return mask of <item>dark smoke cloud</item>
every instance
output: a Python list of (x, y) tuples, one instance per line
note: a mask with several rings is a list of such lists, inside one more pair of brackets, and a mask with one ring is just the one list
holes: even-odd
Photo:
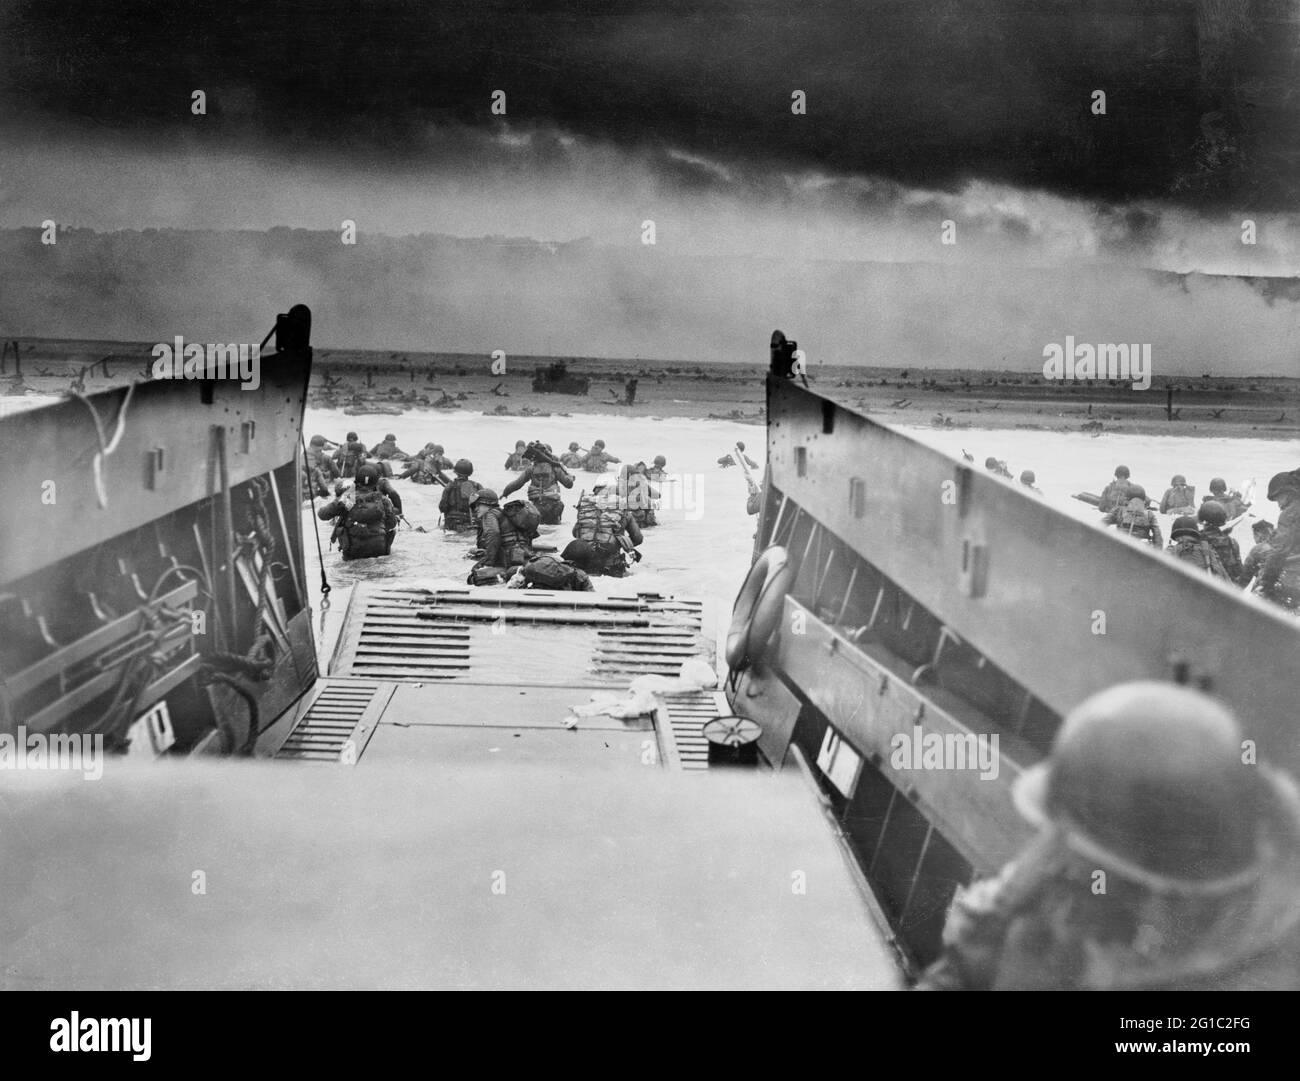
[[(647, 153), (669, 182), (689, 191), (745, 186), (753, 176), (786, 170), (878, 178), (910, 187), (952, 190), (973, 179), (1113, 202), (1163, 198), (1192, 206), (1300, 207), (1300, 95), (1293, 94), (1300, 56), (1295, 0), (896, 0), (779, 4), (763, 0), (552, 0), (521, 7), (513, 0), (357, 0), (353, 2), (213, 0), (15, 0), (0, 8), (0, 107), (9, 124), (50, 125), (55, 138), (75, 138), (79, 129), (155, 146), (242, 148), (379, 171), (410, 170), (471, 152), (474, 142), (445, 134), (462, 128), (501, 129), (488, 107), (492, 90), (506, 90), (511, 129), (569, 133)], [(564, 162), (564, 145), (540, 136), (510, 167)], [(208, 117), (190, 116), (190, 91), (208, 92)], [(1107, 115), (1097, 118), (1087, 108), (1093, 89), (1107, 92)], [(791, 91), (807, 93), (808, 115), (791, 115)], [(709, 169), (667, 152), (682, 151), (721, 166)]]

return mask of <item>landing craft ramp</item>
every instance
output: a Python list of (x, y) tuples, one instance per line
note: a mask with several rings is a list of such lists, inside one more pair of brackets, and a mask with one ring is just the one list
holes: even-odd
[(452, 588), (401, 583), (369, 584), (354, 589), (326, 678), (258, 749), (282, 760), (351, 761), (393, 758), (438, 761), (476, 759), (491, 755), (507, 760), (644, 768), (648, 763), (689, 770), (707, 768), (707, 746), (700, 730), (707, 719), (729, 712), (721, 692), (709, 690), (661, 696), (654, 715), (626, 720), (600, 715), (582, 718), (575, 729), (564, 727), (571, 707), (586, 704), (594, 692), (622, 692), (638, 675), (676, 676), (683, 662), (697, 656), (716, 668), (715, 645), (707, 632), (714, 614), (699, 600), (638, 593), (633, 586), (607, 595), (493, 588)]
[[(1031, 836), (1009, 795), (1016, 776), (1045, 757), (1065, 713), (1090, 694), (1126, 679), (1153, 679), (1192, 684), (1233, 704), (1259, 758), (1297, 773), (1300, 755), (1294, 712), (1300, 625), (1275, 608), (1149, 548), (1075, 520), (1018, 486), (940, 453), (787, 377), (791, 344), (777, 332), (768, 382), (768, 475), (754, 555), (775, 544), (785, 548), (796, 571), (770, 646), (758, 661), (733, 673), (728, 697), (736, 713), (754, 718), (765, 727), (760, 747), (772, 764), (806, 761), (820, 782), (853, 856), (868, 878), (905, 952), (918, 967), (937, 956), (945, 911), (958, 886), (1002, 866)], [(995, 770), (925, 766), (902, 755), (926, 736), (971, 751), (997, 737)]]

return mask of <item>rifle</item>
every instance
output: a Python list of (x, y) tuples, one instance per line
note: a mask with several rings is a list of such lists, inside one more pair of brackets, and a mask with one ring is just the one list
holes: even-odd
[(422, 526), (414, 526), (403, 514), (399, 514), (398, 517), (401, 522), (405, 523), (408, 527), (414, 531), (422, 533), (427, 533), (427, 530)]

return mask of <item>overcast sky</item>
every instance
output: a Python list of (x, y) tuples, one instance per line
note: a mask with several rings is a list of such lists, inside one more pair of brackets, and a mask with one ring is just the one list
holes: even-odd
[[(1300, 271), (1300, 0), (838, 0), (822, 3), (557, 0), (521, 5), (490, 0), (223, 1), (92, 0), (86, 3), (0, 0), (0, 227), (32, 226), (46, 219), (101, 229), (302, 227), (333, 230), (348, 218), (364, 233), (519, 236), (630, 249), (641, 245), (642, 221), (654, 220), (658, 257), (779, 256), (791, 262), (832, 259), (1030, 266), (1109, 265), (1274, 275)], [(205, 91), (207, 115), (191, 113), (192, 91)], [(506, 115), (490, 111), (495, 90), (505, 91)], [(942, 245), (944, 221), (954, 222), (956, 244)], [(793, 92), (806, 95), (806, 114), (791, 112)], [(1096, 90), (1106, 93), (1104, 116), (1093, 112)], [(1243, 222), (1253, 222), (1255, 244), (1243, 243)]]

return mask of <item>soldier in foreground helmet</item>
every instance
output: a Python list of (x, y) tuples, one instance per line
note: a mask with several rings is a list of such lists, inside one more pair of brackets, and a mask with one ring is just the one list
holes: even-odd
[(1237, 721), (1222, 703), (1195, 690), (1169, 683), (1140, 681), (1116, 685), (1085, 700), (1065, 719), (1047, 762), (1024, 773), (1013, 791), (1017, 809), (1040, 833), (1000, 874), (959, 893), (948, 915), (941, 956), (920, 978), (918, 990), (1203, 990), (1300, 989), (1300, 800), (1292, 781), (1246, 754)]
[(1020, 484), (1035, 492), (1041, 493), (1040, 489), (1036, 487), (1036, 474), (1031, 470), (1023, 470), (1019, 478)]
[(1300, 609), (1300, 469), (1276, 474), (1270, 479), (1266, 497), (1280, 506), (1277, 527), (1269, 543), (1270, 551), (1263, 562), (1259, 579), (1261, 593), (1267, 598), (1290, 609)]

